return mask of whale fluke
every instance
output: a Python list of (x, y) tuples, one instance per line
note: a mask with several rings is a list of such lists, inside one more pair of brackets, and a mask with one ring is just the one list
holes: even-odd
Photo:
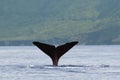
[(77, 41), (75, 41), (67, 43), (66, 44), (55, 47), (54, 45), (47, 44), (36, 41), (37, 42), (34, 42), (32, 43), (40, 49), (51, 58), (54, 66), (58, 66), (58, 62), (61, 56), (63, 55), (75, 45), (79, 42)]

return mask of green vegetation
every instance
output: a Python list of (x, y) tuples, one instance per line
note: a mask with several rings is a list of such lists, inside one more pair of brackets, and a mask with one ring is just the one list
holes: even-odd
[(58, 44), (63, 43), (68, 41), (79, 40), (80, 45), (81, 44), (105, 44), (103, 45), (110, 44), (120, 44), (120, 1), (118, 0), (52, 0), (54, 1), (48, 0), (29, 0), (29, 3), (28, 0), (1, 0), (0, 3), (0, 45), (31, 45), (31, 41), (38, 40), (44, 42)]

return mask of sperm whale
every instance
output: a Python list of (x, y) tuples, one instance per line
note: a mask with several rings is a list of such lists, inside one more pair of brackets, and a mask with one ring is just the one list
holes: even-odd
[(57, 47), (53, 45), (48, 44), (39, 42), (37, 41), (35, 41), (32, 43), (40, 49), (52, 59), (53, 65), (54, 66), (58, 66), (59, 59), (62, 57), (60, 56), (62, 56), (74, 46), (79, 42), (77, 41), (70, 42), (62, 45), (57, 46)]

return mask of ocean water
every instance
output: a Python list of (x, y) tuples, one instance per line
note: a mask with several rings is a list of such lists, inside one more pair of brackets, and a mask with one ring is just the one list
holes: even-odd
[(59, 62), (59, 66), (57, 67), (52, 66), (52, 64), (51, 59), (36, 47), (34, 46), (1, 46), (0, 49), (0, 80), (120, 80), (120, 46), (118, 45), (102, 45), (100, 46), (76, 46), (74, 47), (63, 56), (61, 58)]

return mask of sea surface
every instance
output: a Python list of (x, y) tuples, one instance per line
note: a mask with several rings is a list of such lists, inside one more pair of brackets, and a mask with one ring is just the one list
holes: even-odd
[(34, 46), (1, 46), (0, 49), (0, 80), (120, 80), (120, 46), (118, 45), (104, 45), (96, 46), (92, 45), (90, 46), (76, 46), (74, 47), (63, 56), (61, 58), (59, 62), (59, 66), (57, 67), (52, 66), (52, 64), (51, 59), (36, 47)]

